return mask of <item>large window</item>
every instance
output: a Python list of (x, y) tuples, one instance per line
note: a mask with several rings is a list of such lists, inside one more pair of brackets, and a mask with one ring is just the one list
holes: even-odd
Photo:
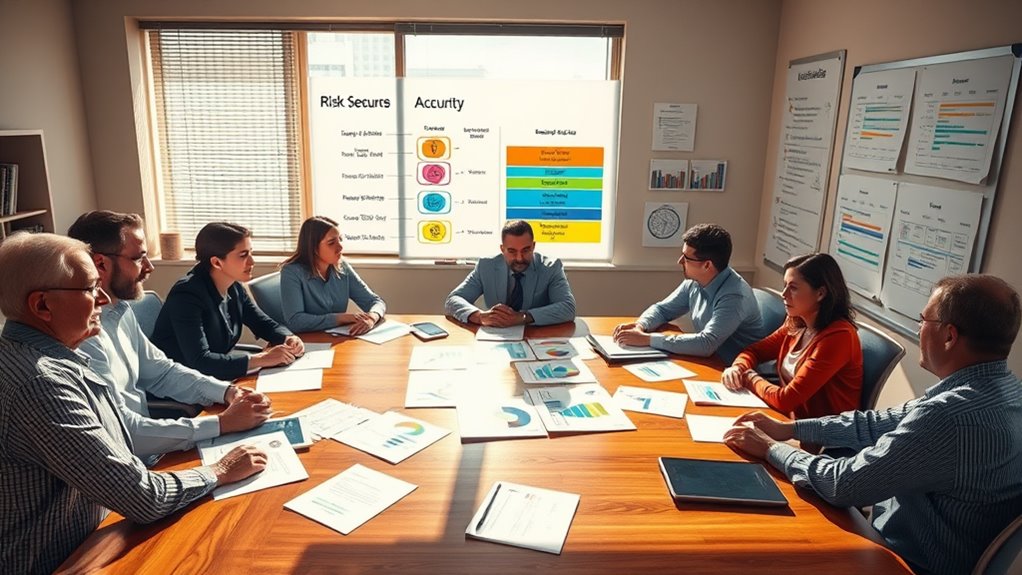
[(474, 258), (494, 252), (503, 220), (522, 218), (532, 222), (539, 240), (556, 244), (543, 252), (573, 259), (609, 259), (616, 176), (621, 26), (376, 24), (359, 29), (336, 25), (231, 25), (146, 22), (151, 58), (151, 90), (162, 227), (181, 232), (187, 245), (201, 226), (212, 220), (232, 220), (252, 228), (257, 251), (278, 253), (292, 250), (302, 219), (316, 213), (339, 220), (348, 253), (386, 254), (414, 258)]

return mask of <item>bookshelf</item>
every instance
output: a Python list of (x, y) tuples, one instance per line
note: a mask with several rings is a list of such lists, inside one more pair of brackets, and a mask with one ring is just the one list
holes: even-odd
[(54, 232), (54, 225), (51, 196), (43, 135), (42, 130), (0, 130), (0, 163), (18, 163), (18, 178), (17, 211), (11, 215), (0, 217), (0, 240), (16, 230), (41, 227), (42, 231)]

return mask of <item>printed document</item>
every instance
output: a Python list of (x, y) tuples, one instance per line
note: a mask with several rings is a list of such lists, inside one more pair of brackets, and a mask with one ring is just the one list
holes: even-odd
[(210, 465), (218, 461), (235, 447), (251, 444), (267, 453), (267, 464), (264, 470), (238, 482), (217, 487), (213, 491), (213, 500), (219, 500), (272, 487), (307, 479), (308, 474), (283, 431), (238, 440), (220, 445), (198, 447), (199, 455), (204, 465)]
[(417, 486), (358, 464), (356, 464), (320, 485), (285, 503), (284, 507), (300, 514), (342, 534), (347, 535), (413, 491)]
[(560, 554), (580, 499), (580, 495), (505, 482), (498, 482), (492, 487), (466, 529), (466, 535), (473, 538), (555, 554)]

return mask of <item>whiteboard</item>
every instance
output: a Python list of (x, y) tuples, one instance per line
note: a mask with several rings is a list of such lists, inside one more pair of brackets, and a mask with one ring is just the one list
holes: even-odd
[(935, 281), (946, 275), (980, 271), (1017, 89), (1022, 44), (855, 67), (829, 242), (826, 249), (840, 264), (852, 293), (852, 302), (858, 311), (910, 339), (917, 339), (918, 318)]

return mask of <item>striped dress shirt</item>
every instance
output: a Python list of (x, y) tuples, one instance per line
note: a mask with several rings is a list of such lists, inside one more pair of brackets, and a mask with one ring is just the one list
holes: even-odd
[(216, 476), (208, 466), (176, 472), (150, 472), (131, 452), (130, 439), (114, 396), (116, 392), (88, 368), (88, 358), (33, 328), (8, 320), (0, 338), (0, 564), (4, 573), (50, 573), (75, 550), (111, 509), (136, 522), (150, 522), (174, 512), (209, 493), (216, 485)]
[(856, 449), (858, 453), (853, 457), (833, 459), (826, 456), (815, 456), (780, 442), (769, 449), (767, 459), (798, 486), (810, 488), (830, 503), (841, 506), (873, 505), (872, 524), (889, 546), (920, 573), (969, 573), (984, 550), (1003, 528), (1022, 513), (1022, 384), (1003, 360), (977, 364), (959, 370), (927, 390), (922, 397), (885, 410), (847, 412), (840, 415), (797, 421), (794, 426), (795, 438), (813, 444)]

